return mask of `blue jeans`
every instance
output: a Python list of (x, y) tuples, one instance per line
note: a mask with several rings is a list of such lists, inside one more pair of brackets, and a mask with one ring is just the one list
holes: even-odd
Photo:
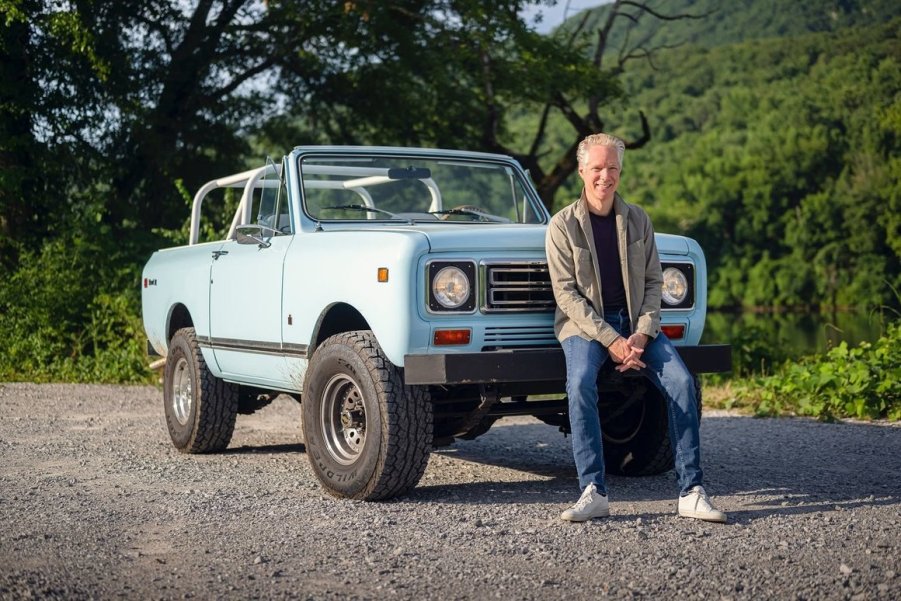
[[(667, 404), (670, 440), (672, 444), (675, 467), (681, 492), (684, 496), (693, 486), (702, 484), (702, 472), (700, 465), (699, 418), (697, 408), (697, 393), (692, 376), (668, 338), (662, 332), (649, 342), (640, 358), (647, 366), (639, 371), (660, 391)], [(602, 436), (599, 413), (597, 379), (599, 371), (609, 357), (608, 351), (601, 343), (574, 336), (561, 341), (565, 356), (567, 376), (566, 387), (569, 403), (569, 414), (573, 439), (573, 452), (581, 490), (593, 482), (600, 493), (606, 494)], [(630, 335), (630, 322), (625, 310), (605, 313), (603, 319), (626, 338)]]

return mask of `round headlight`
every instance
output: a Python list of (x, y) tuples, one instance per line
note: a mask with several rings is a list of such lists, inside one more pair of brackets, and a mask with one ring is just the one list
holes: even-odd
[(464, 272), (457, 267), (449, 266), (441, 269), (435, 276), (432, 283), (432, 290), (435, 300), (444, 307), (448, 309), (454, 309), (459, 307), (466, 303), (470, 295), (470, 281)]
[(688, 294), (688, 283), (685, 275), (681, 270), (671, 267), (667, 267), (663, 272), (663, 280), (662, 297), (663, 301), (669, 305), (679, 305), (685, 300)]

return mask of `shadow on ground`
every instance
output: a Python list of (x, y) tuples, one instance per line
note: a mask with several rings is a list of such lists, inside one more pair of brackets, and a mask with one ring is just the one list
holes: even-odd
[[(901, 502), (901, 427), (852, 423), (826, 424), (806, 419), (765, 419), (715, 416), (705, 418), (702, 427), (702, 459), (708, 491), (717, 496), (733, 498), (741, 508), (734, 507), (730, 513), (731, 522), (741, 522), (773, 514), (790, 515), (876, 505), (893, 505)], [(579, 495), (569, 440), (544, 424), (499, 422), (489, 433), (474, 441), (461, 441), (434, 453), (446, 458), (507, 469), (541, 477), (515, 481), (481, 481), (444, 485), (422, 484), (409, 494), (412, 499), (481, 504), (570, 502)], [(669, 501), (677, 494), (674, 471), (655, 476), (634, 478), (607, 476), (612, 499), (617, 502)]]

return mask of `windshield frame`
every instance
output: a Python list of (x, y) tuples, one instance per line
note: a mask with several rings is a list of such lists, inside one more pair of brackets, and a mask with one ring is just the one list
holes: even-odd
[[(321, 147), (297, 147), (292, 153), (297, 175), (300, 210), (304, 217), (317, 224), (352, 224), (356, 223), (423, 224), (432, 223), (462, 225), (502, 224), (507, 225), (547, 225), (550, 216), (527, 174), (513, 158), (503, 155), (464, 151), (385, 147), (357, 147), (325, 146)], [(510, 201), (515, 220), (488, 212), (476, 206), (445, 206), (444, 194), (421, 162), (428, 162), (441, 167), (480, 168), (497, 170), (510, 179)], [(423, 194), (428, 194), (430, 199), (429, 210), (402, 211), (395, 215), (375, 205), (370, 191), (381, 185), (401, 179), (418, 180), (423, 186)], [(339, 218), (328, 218), (322, 215), (322, 209), (313, 209), (308, 201), (310, 189), (346, 189), (358, 194), (354, 201), (327, 208), (334, 209), (344, 208), (346, 214)], [(304, 180), (304, 175), (319, 166), (310, 163), (333, 160), (339, 165), (321, 167), (320, 175), (348, 176), (349, 180)], [(396, 162), (396, 167), (389, 168), (384, 165), (386, 161)], [(402, 166), (414, 170), (405, 175)], [(348, 163), (361, 162), (360, 168)], [(531, 220), (523, 222), (521, 214)], [(375, 161), (378, 165), (362, 165)], [(356, 185), (348, 186), (348, 181)]]

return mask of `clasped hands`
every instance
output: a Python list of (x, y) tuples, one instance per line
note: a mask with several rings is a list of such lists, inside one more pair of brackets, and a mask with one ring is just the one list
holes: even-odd
[(641, 356), (649, 339), (647, 335), (640, 333), (635, 333), (627, 338), (619, 337), (607, 349), (614, 361), (618, 364), (615, 369), (620, 372), (624, 372), (631, 369), (637, 370), (646, 367), (645, 363), (641, 361)]

